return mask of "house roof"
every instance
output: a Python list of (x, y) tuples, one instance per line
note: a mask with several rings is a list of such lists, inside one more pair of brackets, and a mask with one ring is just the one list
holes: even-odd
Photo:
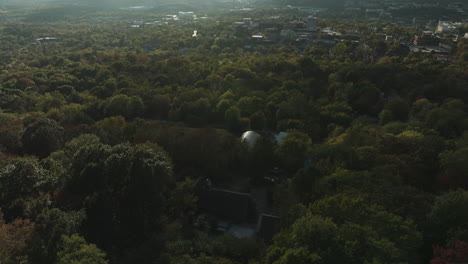
[(253, 214), (254, 208), (252, 198), (250, 194), (215, 188), (207, 188), (199, 190), (198, 195), (199, 199), (198, 203), (199, 209), (207, 213), (212, 214), (222, 219), (237, 222), (248, 222)]

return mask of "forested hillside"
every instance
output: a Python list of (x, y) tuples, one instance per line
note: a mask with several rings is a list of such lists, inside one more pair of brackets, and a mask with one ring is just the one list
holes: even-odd
[[(331, 47), (320, 45), (297, 46), (295, 41), (285, 40), (279, 45), (251, 40), (252, 31), (232, 24), (246, 17), (271, 20), (273, 10), (239, 12), (221, 11), (206, 14), (195, 23), (165, 21), (157, 10), (126, 13), (122, 11), (90, 12), (59, 12), (48, 9), (5, 13), (0, 28), (0, 263), (62, 264), (115, 263), (204, 264), (395, 263), (459, 263), (468, 261), (468, 57), (466, 39), (461, 38), (454, 44), (448, 60), (433, 53), (412, 53), (399, 41), (384, 41), (378, 38), (381, 33), (412, 37), (418, 29), (365, 21), (355, 22), (333, 19), (318, 19), (317, 26), (343, 32), (356, 28), (365, 33), (361, 44), (347, 39)], [(278, 222), (274, 239), (239, 235), (219, 228), (226, 223), (204, 210), (202, 181), (214, 191), (233, 190), (222, 194), (237, 197), (232, 210), (237, 212), (246, 193), (252, 194), (258, 212), (275, 216)], [(276, 10), (284, 23), (301, 15), (292, 10)], [(255, 229), (257, 218), (246, 213), (245, 220), (234, 224)], [(253, 130), (260, 136), (254, 141), (241, 141), (242, 132)], [(257, 190), (268, 198), (256, 199)], [(280, 131), (284, 137), (275, 139)]]

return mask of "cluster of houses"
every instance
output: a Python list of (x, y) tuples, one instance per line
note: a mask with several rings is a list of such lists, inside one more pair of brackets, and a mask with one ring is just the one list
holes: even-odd
[(130, 25), (130, 27), (134, 28), (138, 28), (143, 26), (156, 25), (167, 25), (170, 23), (191, 23), (198, 20), (204, 20), (208, 19), (208, 17), (202, 16), (203, 17), (198, 17), (194, 12), (190, 11), (180, 11), (176, 14), (168, 14), (161, 18), (161, 20), (155, 21), (146, 22), (144, 21), (133, 21)]
[[(300, 50), (311, 45), (323, 47), (329, 49), (333, 48), (337, 43), (345, 41), (357, 43), (361, 43), (361, 33), (356, 29), (343, 32), (338, 32), (330, 27), (321, 28), (317, 27), (317, 16), (310, 15), (305, 18), (296, 18), (286, 22), (279, 21), (278, 19), (267, 19), (259, 21), (252, 20), (251, 18), (246, 18), (242, 21), (236, 22), (231, 25), (235, 28), (242, 28), (248, 30), (252, 33), (248, 42), (244, 47), (246, 49), (253, 49), (259, 45), (270, 46), (268, 45), (279, 46), (286, 44), (294, 46)], [(387, 41), (393, 41), (393, 36), (384, 35), (383, 39)]]
[(309, 46), (320, 46), (325, 48), (332, 52), (332, 48), (337, 44), (344, 41), (358, 43), (365, 46), (365, 41), (362, 40), (363, 34), (375, 34), (377, 38), (386, 42), (397, 42), (411, 52), (418, 53), (428, 53), (435, 54), (446, 60), (450, 59), (449, 55), (452, 48), (465, 35), (459, 35), (459, 28), (468, 25), (468, 20), (459, 22), (445, 21), (438, 21), (437, 25), (432, 27), (433, 31), (422, 30), (422, 33), (417, 35), (410, 39), (406, 39), (401, 37), (387, 34), (376, 34), (377, 28), (370, 28), (365, 33), (357, 30), (351, 30), (344, 32), (338, 32), (329, 27), (321, 28), (317, 27), (317, 16), (310, 15), (305, 18), (296, 18), (286, 22), (271, 18), (263, 20), (255, 20), (251, 18), (245, 18), (241, 21), (233, 23), (231, 27), (244, 29), (251, 33), (249, 40), (243, 49), (255, 49), (258, 45), (269, 46), (280, 46), (286, 44), (294, 46), (300, 50)]
[(446, 57), (450, 54), (451, 48), (451, 43), (456, 43), (459, 41), (464, 41), (468, 37), (467, 34), (462, 35), (458, 34), (458, 29), (463, 26), (468, 26), (468, 22), (461, 22), (439, 21), (435, 31), (424, 31), (419, 35), (415, 35), (413, 40), (413, 44), (410, 48), (412, 52), (430, 53), (435, 54)]
[(446, 14), (451, 13), (450, 17), (456, 17), (459, 19), (468, 18), (468, 1), (442, 1), (436, 0), (419, 1), (393, 0), (348, 0), (345, 5), (345, 10), (344, 15), (358, 17), (364, 16), (369, 19), (373, 19), (379, 21), (389, 22), (404, 26), (426, 26), (434, 22), (434, 17), (426, 10), (440, 10), (442, 15), (435, 19), (439, 19), (445, 16), (444, 13)]
[(168, 21), (190, 21), (197, 20), (197, 16), (194, 12), (190, 11), (179, 11), (178, 14), (172, 14), (166, 15), (163, 19), (163, 20)]
[[(240, 184), (232, 184), (228, 187), (221, 188), (216, 186), (207, 178), (199, 178), (194, 185), (194, 191), (198, 198), (198, 211), (201, 218), (197, 218), (194, 223), (197, 228), (207, 228), (221, 232), (225, 232), (239, 238), (250, 238), (255, 237), (268, 243), (280, 229), (281, 219), (273, 213), (272, 204), (267, 188), (263, 187), (254, 188), (250, 186), (247, 191), (244, 187), (239, 187)], [(247, 147), (251, 147), (263, 136), (254, 131), (247, 131), (239, 138)], [(282, 170), (278, 168), (273, 168), (265, 177), (265, 183), (278, 183)], [(288, 136), (288, 132), (279, 132), (271, 139), (277, 143), (281, 142), (284, 138)]]
[[(274, 16), (258, 19), (247, 17), (231, 24), (234, 29), (239, 29), (250, 34), (244, 46), (245, 50), (256, 50), (261, 46), (265, 47), (274, 46), (278, 47), (286, 44), (295, 47), (299, 50), (303, 50), (307, 47), (312, 46), (324, 47), (324, 52), (332, 54), (332, 49), (339, 43), (344, 41), (357, 43), (366, 48), (366, 42), (361, 39), (366, 37), (362, 34), (375, 34), (378, 38), (387, 42), (398, 42), (407, 50), (417, 53), (431, 53), (447, 57), (449, 56), (452, 45), (465, 35), (458, 35), (458, 29), (463, 26), (468, 25), (468, 20), (455, 22), (443, 20), (436, 21), (412, 17), (392, 17), (391, 11), (407, 8), (420, 8), (441, 7), (462, 12), (468, 11), (468, 2), (455, 2), (445, 3), (437, 1), (416, 2), (399, 0), (348, 0), (345, 5), (344, 15), (349, 15), (355, 11), (371, 20), (375, 19), (397, 25), (413, 27), (423, 32), (410, 39), (403, 39), (399, 35), (377, 34), (377, 29), (362, 32), (355, 30), (337, 32), (330, 27), (322, 28), (317, 27), (317, 15), (327, 11), (326, 9), (299, 7), (291, 7), (299, 10), (304, 15), (286, 22), (281, 20), (279, 16)], [(200, 17), (192, 11), (180, 11), (175, 14), (169, 14), (156, 21), (147, 22), (143, 21), (133, 21), (129, 27), (137, 28), (149, 25), (165, 25), (173, 23), (193, 23), (199, 20), (205, 20), (209, 17)], [(198, 37), (198, 32), (194, 32), (192, 37)], [(369, 54), (375, 58), (376, 54)]]
[(334, 38), (348, 37), (334, 31), (330, 28), (326, 28), (321, 30), (317, 30), (317, 18), (311, 15), (305, 18), (299, 18), (286, 22), (282, 22), (277, 19), (268, 19), (260, 21), (256, 21), (245, 17), (243, 21), (232, 23), (233, 28), (241, 28), (249, 30), (252, 33), (248, 42), (244, 48), (247, 49), (252, 49), (258, 45), (273, 45), (280, 46), (286, 43), (302, 48), (313, 43), (320, 45), (324, 45), (328, 47), (333, 47), (337, 42)]

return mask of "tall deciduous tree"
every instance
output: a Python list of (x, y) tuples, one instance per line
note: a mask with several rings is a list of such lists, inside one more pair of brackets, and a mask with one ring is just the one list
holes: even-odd
[[(320, 258), (321, 263), (371, 263), (375, 262), (392, 263), (402, 263), (411, 261), (415, 259), (421, 242), (421, 234), (416, 230), (416, 226), (410, 220), (404, 220), (400, 217), (387, 212), (381, 207), (366, 203), (363, 198), (349, 196), (341, 194), (320, 200), (311, 205), (309, 210), (290, 227), (276, 236), (274, 246), (270, 248), (269, 253), (271, 261), (266, 263), (283, 263), (278, 261), (286, 256), (289, 249), (306, 248), (309, 254), (302, 254), (304, 258), (302, 262)], [(312, 258), (311, 254), (317, 255)], [(277, 256), (273, 259), (271, 255)]]
[(8, 224), (4, 224), (0, 211), (0, 262), (7, 264), (26, 263), (27, 259), (27, 247), (28, 243), (32, 236), (34, 229), (34, 224), (29, 220), (23, 220), (19, 219), (15, 220)]
[(441, 245), (450, 240), (457, 239), (457, 237), (450, 237), (458, 233), (464, 233), (468, 236), (468, 191), (460, 190), (450, 192), (437, 197), (428, 216), (429, 227), (426, 233), (427, 238), (429, 239), (431, 244), (437, 245)]
[(280, 162), (287, 168), (294, 171), (302, 167), (306, 161), (307, 155), (310, 150), (312, 146), (312, 141), (308, 135), (304, 133), (296, 131), (290, 133), (279, 142), (275, 150), (275, 154)]
[(49, 119), (43, 119), (39, 121), (28, 126), (25, 131), (22, 137), (22, 141), (24, 148), (25, 152), (30, 154), (34, 154), (42, 158), (47, 157), (50, 153), (59, 149), (62, 147), (64, 134), (64, 129), (58, 125), (56, 121)]
[(29, 255), (32, 263), (47, 264), (55, 262), (57, 253), (60, 249), (60, 243), (62, 236), (71, 235), (77, 233), (85, 216), (84, 211), (74, 211), (66, 212), (56, 208), (52, 209), (45, 209), (35, 220), (35, 231), (31, 241), (31, 246), (29, 249)]
[(103, 252), (93, 244), (88, 244), (83, 237), (76, 235), (72, 235), (70, 236), (63, 236), (60, 247), (60, 251), (57, 252), (56, 264), (105, 264), (109, 263), (105, 260), (106, 254)]
[(224, 117), (227, 124), (230, 129), (234, 131), (238, 130), (240, 127), (240, 121), (241, 113), (239, 109), (235, 106), (232, 106), (226, 110)]
[(27, 201), (38, 197), (42, 193), (53, 191), (56, 186), (57, 188), (58, 179), (51, 173), (42, 167), (36, 160), (24, 159), (19, 159), (17, 160), (10, 160), (2, 164), (2, 168), (0, 168), (0, 206), (6, 214), (7, 220), (12, 220), (16, 218), (21, 218), (25, 217), (25, 212), (27, 205)]
[[(93, 143), (95, 139), (90, 138), (89, 144), (85, 144), (77, 150), (73, 156), (70, 166), (71, 178), (67, 185), (67, 191), (84, 198), (81, 205), (87, 209), (88, 217), (84, 225), (89, 238), (104, 248), (112, 245), (117, 246), (133, 241), (138, 244), (149, 232), (159, 230), (162, 218), (162, 210), (165, 205), (168, 184), (172, 183), (172, 166), (166, 155), (162, 150), (151, 145), (142, 145), (132, 146), (128, 144), (120, 144), (113, 147), (99, 143)], [(70, 144), (71, 151), (74, 144)]]

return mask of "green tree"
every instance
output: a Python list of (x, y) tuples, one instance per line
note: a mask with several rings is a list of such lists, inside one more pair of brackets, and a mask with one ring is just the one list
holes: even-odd
[(171, 196), (168, 201), (168, 207), (169, 215), (175, 219), (180, 220), (187, 228), (192, 223), (192, 219), (195, 214), (198, 199), (195, 195), (193, 190), (194, 184), (192, 180), (187, 178), (182, 182), (177, 183), (176, 188), (171, 192)]
[(458, 190), (447, 193), (437, 197), (428, 216), (429, 229), (426, 233), (431, 245), (442, 245), (455, 239), (462, 239), (451, 236), (457, 233), (465, 233), (468, 237), (468, 191), (458, 189)]
[(297, 131), (291, 132), (279, 142), (274, 151), (275, 154), (280, 163), (286, 168), (294, 171), (302, 167), (312, 146), (312, 141), (308, 135), (304, 133)]
[(316, 202), (310, 206), (311, 213), (331, 218), (340, 228), (344, 245), (344, 250), (349, 261), (356, 261), (356, 263), (362, 263), (376, 259), (386, 262), (395, 263), (411, 261), (417, 257), (417, 251), (421, 245), (422, 237), (411, 220), (405, 220), (400, 217), (388, 212), (383, 208), (377, 205), (367, 204), (362, 197), (354, 197), (343, 194), (339, 194)]
[(240, 121), (241, 113), (239, 109), (237, 107), (233, 106), (226, 110), (224, 117), (227, 124), (230, 130), (237, 131), (240, 127)]
[(127, 123), (124, 117), (122, 116), (110, 116), (112, 117), (108, 117), (96, 122), (95, 125), (100, 128), (104, 131), (108, 141), (112, 143), (117, 143), (121, 142), (126, 139), (125, 138), (125, 132), (127, 127)]
[(447, 185), (451, 189), (464, 188), (468, 188), (468, 180), (466, 176), (468, 172), (468, 166), (467, 162), (468, 156), (468, 142), (463, 142), (468, 139), (468, 134), (465, 134), (463, 138), (457, 142), (455, 149), (450, 150), (440, 153), (439, 157), (441, 166), (443, 170), (443, 174), (440, 179), (442, 183)]
[(82, 211), (74, 211), (66, 212), (56, 208), (52, 209), (45, 209), (35, 220), (35, 231), (31, 241), (31, 246), (29, 249), (30, 253), (29, 254), (32, 263), (46, 264), (47, 263), (55, 263), (57, 252), (60, 251), (60, 242), (63, 236), (71, 235), (78, 232), (83, 220), (85, 219), (85, 213)]
[(109, 263), (105, 260), (106, 254), (99, 249), (93, 244), (88, 244), (83, 237), (76, 235), (72, 235), (70, 236), (63, 236), (60, 247), (60, 251), (57, 251), (56, 264), (105, 264)]
[(242, 116), (248, 116), (258, 111), (263, 109), (263, 101), (261, 98), (257, 97), (253, 96), (255, 97), (244, 97), (240, 98), (237, 104)]
[(252, 130), (259, 131), (261, 131), (265, 129), (266, 125), (266, 118), (264, 113), (262, 112), (264, 111), (258, 111), (254, 113), (249, 117), (251, 124), (251, 126)]
[(381, 125), (384, 125), (391, 122), (395, 120), (395, 117), (391, 110), (383, 109), (379, 114), (379, 121)]
[(22, 120), (12, 120), (14, 117), (14, 115), (6, 115), (0, 114), (1, 123), (0, 128), (0, 145), (6, 148), (2, 151), (19, 154), (21, 150), (22, 144), (21, 139), (22, 133), (24, 128)]
[(128, 106), (132, 101), (132, 99), (128, 96), (124, 94), (118, 94), (106, 100), (105, 110), (105, 114), (108, 116), (129, 116), (128, 107)]
[(57, 176), (44, 169), (36, 160), (28, 159), (15, 159), (3, 162), (3, 163), (0, 169), (0, 206), (7, 215), (9, 220), (12, 220), (16, 218), (24, 218), (27, 208), (27, 201), (37, 198), (41, 193), (53, 191), (58, 185), (59, 181), (55, 176)]
[(127, 117), (132, 118), (137, 117), (142, 115), (145, 109), (145, 106), (143, 100), (138, 96), (132, 96), (127, 104), (127, 108), (126, 115)]
[(84, 112), (85, 108), (85, 106), (78, 104), (69, 104), (64, 106), (60, 109), (61, 114), (62, 112), (63, 114), (63, 119), (60, 120), (62, 125), (70, 125), (85, 124), (89, 124), (93, 123), (93, 120)]
[(151, 97), (144, 100), (145, 101), (146, 109), (146, 116), (159, 119), (167, 119), (168, 117), (169, 112), (170, 108), (170, 97), (167, 95), (155, 95)]
[(46, 94), (39, 98), (38, 107), (39, 105), (39, 110), (46, 112), (50, 109), (53, 108), (59, 108), (65, 104), (66, 102), (65, 98), (63, 96), (60, 92), (56, 91), (55, 91), (51, 93), (46, 93)]
[(465, 107), (464, 102), (459, 99), (447, 99), (441, 106), (433, 109), (429, 112), (426, 118), (425, 123), (428, 127), (435, 129), (440, 132), (442, 136), (450, 138), (454, 138), (459, 136), (465, 131), (468, 126), (468, 121), (466, 112), (464, 111)]
[(365, 114), (369, 114), (373, 112), (373, 109), (379, 99), (380, 93), (376, 86), (372, 83), (368, 81), (363, 81), (349, 87), (346, 92), (347, 101), (352, 108), (360, 113)]
[(273, 262), (271, 263), (273, 264), (308, 264), (321, 263), (321, 257), (317, 254), (311, 254), (307, 248), (301, 247), (302, 248), (294, 249), (289, 249), (285, 250), (282, 256), (277, 260)]
[(341, 194), (320, 200), (312, 204), (309, 209), (288, 228), (278, 234), (274, 240), (274, 245), (269, 248), (266, 259), (266, 263), (283, 263), (277, 261), (287, 258), (288, 250), (304, 248), (307, 250), (299, 254), (295, 254), (297, 263), (306, 263), (319, 260), (319, 263), (380, 263), (404, 263), (412, 261), (416, 258), (421, 241), (421, 234), (416, 230), (416, 226), (410, 221), (387, 212), (382, 207), (366, 203), (364, 198)]
[(3, 263), (8, 264), (27, 263), (27, 249), (29, 241), (31, 238), (34, 231), (34, 224), (29, 220), (25, 220), (17, 219), (8, 224), (4, 223), (1, 212), (0, 213), (0, 262)]
[(335, 261), (340, 261), (342, 256), (339, 245), (339, 227), (329, 218), (313, 215), (306, 215), (296, 220), (294, 224), (289, 228), (276, 236), (274, 245), (269, 248), (266, 257), (266, 264), (272, 264), (295, 263), (291, 261), (298, 263), (313, 263), (321, 259), (320, 263), (337, 263)]
[[(390, 111), (390, 112), (395, 119), (399, 121), (405, 121), (408, 119), (409, 111), (410, 111), (409, 107), (406, 102), (400, 99), (391, 99), (385, 104), (384, 108), (386, 111)], [(396, 121), (394, 120), (388, 120), (391, 121)], [(388, 122), (389, 121), (385, 122), (388, 123)]]
[(346, 58), (347, 56), (347, 52), (348, 48), (346, 44), (342, 43), (338, 43), (333, 49), (333, 51), (336, 57), (342, 59)]
[(146, 237), (147, 233), (161, 228), (162, 212), (166, 205), (166, 198), (168, 194), (168, 186), (172, 181), (172, 166), (165, 153), (160, 149), (148, 144), (133, 146), (124, 143), (111, 147), (100, 143), (84, 145), (74, 153), (70, 167), (71, 178), (67, 184), (67, 191), (82, 198), (80, 206), (87, 209), (87, 218), (84, 225), (89, 238), (103, 248), (107, 248), (111, 246), (120, 246), (123, 241), (133, 241), (137, 243)]
[(25, 152), (30, 154), (34, 154), (41, 158), (45, 158), (52, 152), (60, 149), (63, 143), (64, 131), (63, 127), (59, 126), (56, 121), (49, 119), (43, 119), (39, 121), (28, 126), (25, 131), (22, 137), (22, 141), (24, 148)]
[(310, 202), (313, 195), (315, 194), (314, 191), (319, 181), (323, 176), (321, 172), (315, 168), (311, 166), (307, 166), (299, 170), (298, 170), (293, 179), (292, 182), (295, 193), (300, 200), (304, 202)]

